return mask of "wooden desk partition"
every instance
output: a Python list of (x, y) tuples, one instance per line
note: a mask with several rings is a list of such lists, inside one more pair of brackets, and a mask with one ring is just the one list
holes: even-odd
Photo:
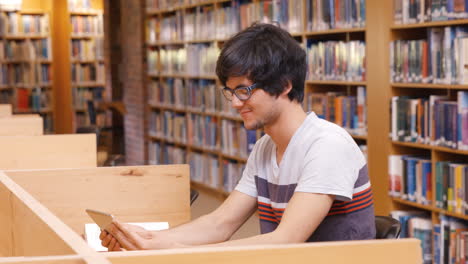
[(140, 264), (161, 263), (182, 264), (189, 263), (212, 264), (225, 263), (232, 264), (236, 263), (249, 264), (265, 263), (274, 264), (294, 263), (295, 264), (376, 264), (417, 264), (422, 263), (422, 254), (419, 240), (413, 238), (409, 239), (356, 241), (311, 243), (288, 245), (262, 245), (235, 247), (184, 249), (140, 251), (126, 252), (116, 252), (102, 253), (114, 264), (125, 264), (136, 263)]
[(0, 117), (0, 136), (35, 136), (43, 134), (43, 119), (38, 115), (13, 115), (9, 117)]
[(0, 104), (0, 117), (8, 117), (12, 115), (12, 109), (11, 105), (7, 104)]
[(0, 170), (33, 169), (73, 168), (97, 167), (96, 148), (96, 138), (95, 134), (73, 134), (71, 135), (55, 135), (33, 136), (7, 136), (9, 137), (0, 136)]
[(298, 244), (294, 245), (279, 245), (162, 250), (98, 253), (89, 248), (81, 237), (85, 223), (92, 222), (85, 212), (86, 207), (110, 212), (123, 222), (158, 221), (168, 221), (172, 227), (190, 220), (189, 189), (189, 167), (185, 165), (164, 165), (159, 166), (111, 167), (72, 169), (0, 171), (0, 227), (0, 254), (5, 257), (0, 259), (0, 263), (25, 263), (34, 264), (57, 263), (77, 264), (88, 263), (98, 264), (105, 263), (119, 264), (136, 263), (140, 264), (153, 263), (201, 263), (205, 264), (230, 263), (269, 263), (273, 264), (296, 263), (332, 263), (362, 264), (387, 263), (418, 264), (423, 261), (419, 239), (411, 239), (359, 241)]

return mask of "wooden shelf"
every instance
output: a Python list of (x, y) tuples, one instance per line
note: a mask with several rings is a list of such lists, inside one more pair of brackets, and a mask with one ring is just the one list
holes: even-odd
[(329, 81), (311, 80), (306, 80), (306, 84), (313, 85), (331, 85), (350, 86), (365, 86), (367, 85), (365, 81), (359, 82), (338, 81)]
[(32, 35), (25, 34), (21, 35), (5, 35), (3, 38), (7, 40), (17, 40), (34, 39), (40, 39), (49, 38), (49, 35)]
[(353, 33), (357, 33), (359, 32), (364, 33), (366, 30), (366, 28), (344, 28), (342, 29), (333, 29), (321, 31), (308, 31), (303, 33), (306, 37), (311, 36), (325, 35), (340, 34)]
[(190, 147), (188, 148), (205, 153), (206, 153), (214, 155), (219, 155), (219, 150), (206, 148), (198, 146), (192, 144), (188, 146)]
[(353, 134), (349, 132), (348, 132), (354, 139), (363, 140), (367, 140), (367, 135), (363, 135)]
[(79, 83), (72, 83), (72, 87), (90, 87), (88, 88), (104, 87), (105, 85), (105, 83), (88, 82), (81, 82)]
[(71, 62), (71, 63), (78, 64), (84, 64), (99, 63), (103, 63), (104, 61), (103, 59), (91, 60), (77, 60), (72, 59)]
[(207, 193), (219, 198), (222, 199), (226, 198), (229, 194), (229, 193), (220, 188), (213, 187), (209, 185), (191, 180), (191, 188), (193, 188), (197, 190), (207, 192)]
[(416, 148), (423, 149), (432, 150), (447, 153), (457, 154), (464, 155), (468, 155), (468, 151), (461, 150), (444, 147), (428, 145), (429, 144), (414, 143), (410, 142), (392, 141), (393, 144), (401, 146)]
[(238, 156), (231, 155), (224, 153), (221, 151), (221, 156), (225, 159), (235, 160), (236, 161), (245, 163), (247, 162), (247, 158), (238, 157)]
[(94, 10), (84, 10), (80, 11), (70, 11), (70, 16), (94, 16), (100, 15), (104, 14), (100, 11)]
[(410, 83), (392, 83), (391, 86), (397, 88), (407, 88), (426, 89), (447, 89), (464, 90), (468, 90), (468, 84), (464, 85), (444, 84), (436, 84)]
[(49, 64), (53, 63), (51, 62), (53, 61), (46, 59), (40, 59), (32, 60), (34, 59), (29, 60), (25, 59), (21, 59), (15, 60), (17, 59), (10, 60), (12, 59), (7, 59), (3, 61), (1, 61), (1, 63), (10, 64), (14, 64), (31, 63)]
[(97, 34), (73, 34), (72, 32), (71, 38), (74, 39), (84, 39), (99, 38), (103, 38), (103, 35)]
[(414, 202), (413, 202), (398, 198), (392, 198), (393, 201), (402, 204), (418, 208), (432, 212), (440, 213), (445, 215), (450, 216), (461, 219), (468, 220), (468, 215), (451, 212), (429, 205), (424, 205)]
[(29, 109), (14, 109), (13, 111), (14, 113), (23, 114), (33, 114), (37, 113), (42, 114), (51, 114), (53, 112), (52, 109), (48, 108), (46, 109), (37, 110)]
[(461, 19), (459, 20), (438, 21), (427, 22), (423, 23), (408, 24), (400, 25), (395, 25), (391, 26), (392, 31), (393, 30), (401, 30), (419, 28), (440, 27), (450, 26), (459, 25), (464, 25), (468, 24), (468, 19)]
[(23, 10), (19, 10), (18, 13), (22, 15), (44, 15), (47, 13), (43, 10), (27, 9), (21, 9)]
[(20, 88), (33, 89), (39, 87), (44, 88), (48, 88), (52, 87), (52, 84), (50, 83), (46, 83), (32, 84), (28, 84), (17, 83), (15, 84), (9, 85), (14, 88)]

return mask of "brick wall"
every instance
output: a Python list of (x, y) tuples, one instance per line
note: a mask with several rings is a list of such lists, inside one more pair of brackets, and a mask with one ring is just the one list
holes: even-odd
[[(143, 28), (144, 11), (143, 0), (122, 0), (118, 1), (112, 0), (106, 0), (107, 5), (116, 5), (120, 5), (120, 21), (119, 25), (113, 25), (109, 23), (109, 31), (114, 33), (112, 41), (120, 41), (120, 46), (119, 53), (113, 58), (113, 43), (107, 46), (110, 50), (110, 59), (111, 65), (119, 64), (117, 68), (111, 66), (113, 89), (116, 82), (120, 84), (122, 89), (123, 101), (126, 107), (127, 113), (124, 118), (125, 148), (126, 163), (129, 165), (141, 165), (145, 163), (145, 141), (144, 137), (145, 125), (144, 121), (145, 103), (144, 104), (145, 93), (144, 89), (143, 46), (144, 33)], [(108, 6), (107, 10), (116, 9)], [(117, 30), (121, 32), (115, 32)]]

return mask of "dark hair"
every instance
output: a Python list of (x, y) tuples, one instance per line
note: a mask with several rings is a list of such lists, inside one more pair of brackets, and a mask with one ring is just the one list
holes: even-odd
[(260, 88), (272, 95), (278, 96), (283, 92), (289, 80), (292, 84), (292, 88), (288, 95), (290, 100), (295, 100), (300, 103), (303, 101), (304, 93), (304, 85), (307, 68), (306, 57), (305, 51), (301, 47), (297, 41), (286, 31), (274, 25), (260, 23), (256, 23), (233, 36), (224, 44), (217, 62), (216, 69), (216, 73), (222, 84), (225, 85), (229, 77), (245, 76), (254, 83), (258, 83)]

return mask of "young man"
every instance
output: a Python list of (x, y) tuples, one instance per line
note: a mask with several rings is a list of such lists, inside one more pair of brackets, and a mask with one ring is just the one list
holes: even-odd
[[(285, 31), (276, 26), (267, 24), (256, 24), (239, 33), (226, 42), (217, 61), (216, 73), (225, 87), (222, 91), (225, 97), (240, 114), (247, 129), (263, 128), (266, 134), (256, 144), (249, 158), (239, 184), (222, 205), (213, 212), (188, 223), (169, 230), (150, 232), (138, 227), (116, 222), (112, 226), (109, 234), (103, 230), (101, 234), (102, 244), (112, 250), (159, 249), (214, 244), (219, 245), (234, 245), (296, 243), (308, 241), (319, 241), (373, 239), (375, 235), (373, 199), (364, 156), (349, 134), (339, 126), (318, 118), (314, 113), (306, 114), (301, 105), (304, 95), (304, 85), (306, 73), (306, 54), (297, 42)], [(261, 229), (260, 235), (238, 240), (227, 241), (257, 209), (259, 213)]]

